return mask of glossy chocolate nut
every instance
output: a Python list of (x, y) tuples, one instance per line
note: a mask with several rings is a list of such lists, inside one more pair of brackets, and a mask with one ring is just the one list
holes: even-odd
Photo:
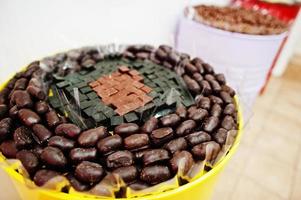
[(27, 89), (26, 89), (29, 94), (33, 97), (39, 100), (44, 100), (46, 98), (46, 94), (45, 93), (42, 89), (35, 86), (28, 86)]
[(222, 85), (223, 85), (227, 82), (226, 81), (224, 74), (218, 73), (220, 74), (216, 74), (215, 77), (218, 82)]
[(134, 166), (128, 166), (126, 167), (121, 167), (116, 169), (111, 172), (115, 174), (116, 174), (126, 183), (130, 183), (136, 180), (138, 175), (138, 171), (136, 167)]
[(41, 144), (45, 142), (53, 135), (51, 131), (47, 129), (44, 125), (40, 124), (36, 124), (34, 125), (33, 125), (32, 129), (34, 134), (32, 135), (35, 137), (33, 137), (37, 143)]
[(106, 164), (108, 168), (116, 168), (129, 166), (134, 164), (134, 159), (133, 155), (130, 151), (124, 150), (126, 151), (117, 151), (109, 155), (106, 160)]
[(16, 154), (16, 158), (19, 159), (26, 170), (29, 174), (33, 174), (38, 170), (39, 166), (39, 160), (37, 156), (33, 153), (31, 151), (25, 150), (21, 150)]
[(220, 94), (218, 93), (222, 90), (221, 86), (218, 81), (214, 80), (213, 80), (209, 81), (209, 82), (211, 86), (211, 87), (216, 94)]
[(43, 151), (43, 148), (39, 145), (37, 145), (35, 146), (31, 149), (30, 150), (31, 152), (35, 154), (39, 159)]
[(18, 117), (18, 113), (19, 111), (16, 105), (12, 107), (11, 107), (9, 111), (9, 116), (14, 119), (16, 119)]
[(149, 58), (150, 56), (150, 54), (145, 52), (140, 52), (136, 54), (135, 55), (137, 59), (139, 59), (144, 60)]
[(168, 167), (166, 166), (159, 165), (156, 165), (152, 166), (147, 166), (143, 168), (140, 174), (140, 179), (145, 182), (149, 184), (153, 185), (166, 181), (171, 178), (171, 174)]
[(218, 125), (219, 123), (219, 119), (216, 117), (212, 116), (208, 118), (207, 118), (204, 123), (203, 125), (203, 129), (207, 132), (211, 133)]
[(215, 77), (211, 74), (207, 74), (204, 76), (205, 80), (207, 80), (210, 84), (210, 80), (211, 81), (215, 80)]
[(135, 55), (131, 52), (127, 51), (124, 51), (123, 54), (124, 57), (131, 60), (135, 59)]
[(50, 128), (54, 128), (55, 127), (59, 124), (61, 123), (60, 119), (57, 114), (54, 110), (50, 110), (50, 111), (46, 113), (45, 117), (48, 125)]
[(160, 60), (161, 61), (162, 61), (166, 58), (168, 54), (163, 50), (161, 49), (157, 49), (155, 53), (156, 58)]
[(213, 139), (218, 143), (221, 145), (225, 144), (227, 138), (228, 130), (227, 130), (223, 128), (219, 128), (217, 131), (212, 134)]
[(201, 94), (208, 95), (212, 93), (212, 89), (208, 81), (204, 80), (203, 81), (202, 80), (200, 85), (202, 89), (201, 91), (203, 93)]
[(12, 90), (14, 88), (15, 84), (18, 79), (14, 76), (14, 77), (10, 79), (6, 85), (6, 87), (4, 89)]
[(79, 61), (83, 56), (82, 52), (80, 50), (76, 49), (72, 50), (71, 50), (67, 52), (67, 56), (70, 60), (74, 61), (75, 60)]
[(180, 53), (180, 57), (183, 61), (185, 59), (190, 60), (190, 55), (186, 53)]
[(28, 86), (34, 86), (40, 88), (44, 87), (43, 86), (42, 81), (38, 80), (40, 79), (40, 77), (38, 78), (31, 78), (29, 82)]
[(118, 135), (113, 135), (108, 137), (107, 137), (99, 141), (97, 145), (99, 152), (105, 155), (111, 153), (111, 152), (116, 150), (120, 148), (122, 148), (121, 147), (123, 143), (122, 138)]
[(151, 117), (150, 119), (145, 122), (142, 128), (142, 131), (146, 133), (150, 133), (158, 127), (158, 119), (154, 117)]
[(169, 51), (167, 58), (166, 57), (167, 63), (168, 61), (171, 65), (175, 66), (180, 60), (180, 58), (179, 54), (173, 51), (171, 51), (170, 53)]
[(180, 118), (185, 119), (187, 116), (187, 109), (183, 106), (179, 106), (178, 108), (177, 106), (176, 113)]
[(220, 117), (222, 113), (222, 107), (218, 104), (214, 104), (211, 109), (211, 115), (216, 117)]
[[(210, 161), (215, 159), (220, 151), (220, 149), (221, 149), (219, 144), (213, 141), (208, 142), (202, 143), (197, 145), (192, 148), (192, 153), (194, 157), (198, 159), (203, 160), (207, 157), (207, 160)], [(206, 154), (206, 149), (208, 150), (207, 155)], [(209, 147), (206, 146), (210, 145), (209, 146)]]
[(48, 142), (48, 146), (56, 147), (64, 151), (67, 151), (73, 149), (75, 146), (75, 141), (70, 139), (68, 139), (62, 136), (54, 136), (50, 138)]
[(200, 108), (196, 110), (195, 111), (191, 116), (190, 118), (195, 121), (199, 121), (203, 120), (207, 115), (208, 117), (208, 111), (204, 109)]
[(149, 60), (156, 64), (161, 64), (161, 61), (156, 57), (155, 53), (151, 53), (150, 56)]
[(170, 126), (174, 126), (178, 124), (180, 122), (181, 118), (176, 114), (171, 114), (167, 115), (161, 118), (160, 120), (162, 125), (167, 127)]
[(33, 179), (34, 183), (38, 186), (42, 186), (46, 184), (49, 181), (57, 176), (60, 176), (60, 173), (57, 172), (52, 170), (40, 169), (42, 170), (37, 171)]
[(1, 90), (0, 93), (0, 103), (3, 104), (7, 103), (8, 99), (8, 96), (11, 91), (9, 88), (5, 88)]
[(198, 70), (192, 63), (188, 62), (187, 62), (184, 67), (185, 67), (185, 71), (189, 74), (193, 74), (197, 72), (198, 72)]
[(222, 112), (226, 115), (234, 115), (235, 111), (236, 113), (236, 108), (234, 104), (230, 103), (232, 104), (228, 104), (224, 109), (224, 112)]
[(5, 157), (8, 158), (16, 158), (17, 150), (15, 143), (13, 140), (5, 140), (7, 141), (3, 141), (0, 146), (0, 150)]
[(49, 146), (45, 148), (44, 148), (41, 154), (41, 160), (47, 165), (51, 167), (60, 168), (64, 168), (67, 164), (67, 160), (62, 151), (59, 149), (55, 147), (51, 147)]
[(18, 79), (15, 83), (14, 88), (16, 90), (22, 90), (26, 89), (28, 81), (26, 78), (22, 78)]
[(143, 164), (146, 165), (144, 166), (149, 165), (162, 162), (168, 160), (170, 158), (169, 155), (168, 151), (164, 149), (155, 149), (148, 151), (145, 153), (144, 154), (142, 160), (143, 158)]
[(44, 114), (48, 112), (49, 110), (49, 106), (47, 102), (43, 101), (38, 101), (35, 105), (35, 111), (39, 114)]
[(235, 122), (233, 118), (230, 116), (228, 115), (223, 118), (225, 119), (223, 119), (221, 124), (222, 128), (225, 128), (226, 130), (230, 130), (234, 128), (235, 126)]
[(211, 65), (207, 63), (203, 63), (202, 65), (203, 65), (205, 72), (207, 72), (209, 74), (214, 74), (214, 70), (212, 66)]
[(201, 143), (210, 141), (211, 140), (211, 136), (207, 133), (203, 131), (197, 131), (199, 132), (195, 132), (190, 134), (186, 136), (185, 137), (185, 138), (190, 146), (194, 146)]
[(32, 133), (31, 130), (24, 126), (21, 126), (15, 130), (13, 135), (15, 144), (18, 149), (22, 149), (30, 147), (34, 144), (34, 141), (32, 137)]
[(173, 67), (173, 65), (166, 61), (163, 61), (162, 65), (167, 68), (170, 69), (174, 68)]
[(134, 54), (140, 51), (140, 46), (136, 45), (133, 45), (129, 46), (126, 50), (126, 51), (134, 53)]
[(130, 136), (129, 136), (124, 139), (124, 145), (125, 149), (132, 150), (138, 149), (149, 145), (150, 141), (149, 142), (149, 138), (147, 134), (134, 134)]
[(3, 104), (0, 104), (0, 120), (4, 118), (7, 114), (8, 113), (8, 109), (7, 105)]
[(173, 129), (169, 127), (163, 127), (165, 128), (160, 128), (153, 131), (152, 132), (150, 135), (151, 140), (154, 145), (160, 145), (167, 142), (173, 138)]
[[(201, 99), (205, 96), (203, 94), (199, 94), (195, 96), (195, 101), (196, 103), (200, 101), (200, 99)], [(195, 106), (195, 105), (194, 104), (194, 106)]]
[(158, 49), (162, 49), (164, 52), (168, 52), (168, 53), (172, 51), (172, 47), (167, 45), (160, 45)]
[(202, 64), (205, 62), (200, 58), (196, 57), (194, 58), (190, 61), (194, 64), (198, 63)]
[(82, 182), (76, 179), (76, 177), (72, 174), (70, 173), (66, 175), (66, 177), (70, 183), (73, 188), (77, 191), (86, 191), (90, 189), (90, 185)]
[(230, 95), (232, 97), (236, 96), (235, 95), (235, 90), (233, 90), (230, 86), (224, 85), (222, 87), (222, 91), (224, 91)]
[(187, 111), (188, 113), (188, 117), (191, 118), (194, 113), (197, 109), (197, 107), (196, 106), (193, 106), (189, 107)]
[(64, 124), (68, 123), (68, 121), (67, 117), (63, 116), (59, 116), (60, 122), (60, 124)]
[(192, 155), (192, 154), (187, 151), (180, 151), (175, 153), (170, 161), (171, 170), (175, 173), (179, 173), (184, 175), (188, 173), (192, 166), (193, 166), (194, 162)]
[(75, 163), (78, 163), (82, 161), (92, 161), (96, 160), (97, 156), (97, 149), (95, 148), (75, 148), (71, 150), (69, 154), (70, 159)]
[(233, 102), (233, 100), (229, 93), (222, 91), (221, 93), (220, 91), (220, 96), (226, 104), (234, 103)]
[(90, 129), (81, 133), (77, 140), (79, 145), (85, 147), (94, 147), (100, 139), (102, 139), (109, 136), (109, 134), (106, 128), (106, 127), (101, 126), (93, 129)]
[(149, 151), (151, 151), (151, 149), (145, 149), (138, 151), (134, 152), (134, 158), (137, 160), (141, 160), (142, 159), (144, 154)]
[(198, 70), (198, 71), (200, 74), (204, 74), (205, 71), (203, 66), (202, 63), (198, 62), (195, 62), (194, 65)]
[(194, 73), (192, 76), (194, 80), (195, 80), (200, 84), (201, 84), (203, 80), (204, 80), (202, 75), (199, 73)]
[(184, 82), (185, 82), (188, 89), (193, 92), (197, 94), (200, 93), (201, 89), (200, 85), (193, 79), (187, 75), (184, 75), (183, 78)]
[(179, 77), (183, 75), (184, 73), (185, 75), (185, 71), (184, 68), (179, 65), (183, 64), (180, 62), (181, 63), (177, 66), (175, 66), (174, 70), (175, 72)]
[(201, 108), (208, 110), (209, 110), (211, 106), (211, 102), (209, 98), (207, 97), (203, 97), (199, 99), (198, 99), (197, 103), (196, 101), (198, 107)]
[(222, 99), (216, 96), (212, 95), (210, 95), (209, 98), (213, 104), (216, 104), (223, 105), (223, 103), (224, 103)]
[(155, 50), (154, 46), (150, 45), (142, 45), (139, 50), (141, 52), (145, 52), (150, 53), (154, 51)]
[(58, 135), (65, 136), (71, 138), (77, 138), (81, 132), (81, 129), (79, 127), (74, 124), (68, 123), (64, 123), (59, 125), (58, 125), (55, 130), (55, 134)]
[(29, 65), (26, 70), (23, 74), (23, 77), (30, 78), (35, 71), (39, 69), (39, 61), (35, 61)]
[(81, 66), (84, 68), (88, 69), (94, 66), (96, 62), (92, 59), (85, 59), (85, 60), (81, 62)]
[(9, 136), (12, 128), (13, 122), (11, 118), (5, 118), (1, 120), (0, 123), (0, 142), (5, 139)]
[(193, 120), (188, 120), (184, 121), (178, 126), (176, 130), (176, 134), (179, 136), (183, 136), (188, 134), (191, 133), (196, 126), (196, 122)]
[(133, 123), (124, 123), (120, 125), (116, 127), (115, 126), (114, 133), (120, 135), (122, 137), (126, 137), (139, 131), (139, 126), (137, 124)]
[(91, 184), (96, 183), (98, 183), (104, 177), (105, 173), (105, 172), (102, 166), (99, 164), (87, 161), (83, 161), (78, 165), (77, 166), (75, 170), (75, 177), (80, 181)]
[(187, 141), (182, 137), (172, 140), (166, 144), (165, 143), (164, 148), (170, 152), (172, 154), (176, 153), (175, 152), (187, 149)]
[(99, 183), (94, 185), (88, 192), (90, 194), (96, 196), (107, 197), (112, 198), (114, 196), (114, 192), (109, 188), (108, 187), (105, 183), (101, 183), (101, 182)]
[(26, 109), (20, 109), (18, 113), (19, 118), (23, 124), (29, 127), (33, 126), (35, 124), (39, 123), (41, 120), (39, 116), (34, 112), (32, 110)]
[(150, 185), (144, 182), (140, 181), (137, 181), (133, 183), (129, 185), (128, 185), (131, 189), (137, 191), (145, 189), (149, 187), (150, 187)]
[(202, 143), (200, 144), (199, 144), (193, 147), (191, 151), (193, 155), (196, 159), (203, 160), (205, 159), (206, 155), (206, 147), (207, 143)]
[(12, 99), (11, 101), (17, 105), (18, 109), (28, 107), (26, 108), (32, 107), (33, 103), (31, 98), (28, 92), (21, 90), (17, 90), (13, 92)]

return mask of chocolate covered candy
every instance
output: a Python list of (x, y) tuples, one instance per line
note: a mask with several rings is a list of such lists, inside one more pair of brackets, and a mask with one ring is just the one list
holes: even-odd
[(157, 165), (153, 165), (155, 166), (147, 166), (143, 168), (140, 174), (140, 179), (143, 181), (152, 185), (159, 184), (157, 183), (163, 182), (171, 178), (171, 173), (168, 168), (167, 166)]
[(81, 129), (77, 126), (73, 124), (69, 123), (63, 123), (65, 124), (61, 124), (56, 127), (55, 131), (56, 135), (60, 135), (72, 138), (74, 138), (78, 137), (81, 132)]
[(82, 161), (75, 169), (75, 177), (79, 180), (83, 182), (91, 184), (92, 183), (96, 183), (100, 181), (105, 174), (104, 170), (102, 166), (96, 163), (91, 162), (87, 161)]
[(102, 126), (92, 129), (90, 129), (81, 133), (77, 140), (80, 146), (87, 147), (92, 147), (96, 145), (99, 140), (104, 138), (108, 136), (109, 136), (109, 134), (106, 128)]
[(44, 148), (41, 154), (41, 158), (43, 162), (47, 165), (51, 167), (58, 168), (64, 168), (67, 164), (67, 160), (62, 151), (59, 149), (55, 147), (48, 147)]
[(116, 168), (129, 166), (133, 164), (134, 163), (133, 154), (131, 152), (127, 151), (118, 151), (114, 153), (113, 153), (108, 156), (106, 160), (106, 164), (108, 168)]

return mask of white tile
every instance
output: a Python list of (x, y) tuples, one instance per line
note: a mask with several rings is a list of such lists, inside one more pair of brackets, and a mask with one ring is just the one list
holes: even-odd
[(286, 163), (282, 163), (278, 160), (274, 159), (268, 154), (260, 150), (254, 149), (253, 155), (250, 158), (245, 169), (244, 174), (252, 179), (256, 182), (265, 187), (269, 190), (282, 197), (283, 198), (288, 199), (291, 192), (291, 185), (293, 181), (293, 174), (294, 166), (290, 165)]
[(278, 196), (278, 195), (274, 193), (269, 191), (251, 179), (247, 177), (242, 177), (239, 181), (237, 186), (232, 196), (231, 200), (282, 200), (282, 198)]
[(221, 199), (225, 200), (229, 200), (229, 199), (231, 196), (237, 183), (239, 178), (239, 173), (238, 175), (237, 171), (230, 169), (232, 168), (227, 167), (226, 168), (222, 173), (215, 188), (213, 195), (212, 200), (221, 200)]

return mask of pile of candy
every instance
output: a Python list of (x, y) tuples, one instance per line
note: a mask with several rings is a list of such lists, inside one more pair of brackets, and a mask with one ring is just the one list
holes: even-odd
[[(0, 93), (0, 149), (5, 158), (16, 158), (21, 161), (29, 176), (37, 186), (42, 186), (56, 176), (65, 176), (74, 189), (100, 195), (111, 196), (102, 180), (110, 174), (117, 174), (127, 186), (135, 190), (141, 190), (168, 180), (180, 173), (186, 175), (196, 163), (203, 160), (214, 161), (225, 144), (229, 131), (238, 130), (237, 110), (234, 100), (235, 92), (227, 85), (224, 75), (215, 73), (211, 66), (198, 58), (190, 59), (189, 55), (176, 52), (167, 46), (163, 45), (157, 48), (145, 46), (131, 46), (119, 53), (105, 55), (96, 48), (86, 48), (69, 51), (31, 63), (25, 70), (15, 75), (5, 86)], [(103, 185), (101, 191), (96, 189)]]
[(258, 35), (268, 35), (279, 34), (284, 32), (288, 30), (288, 25), (280, 20), (268, 14), (264, 14), (258, 10), (257, 11), (253, 10), (249, 10), (242, 8), (230, 7), (226, 7), (208, 6), (202, 5), (195, 7), (196, 14), (195, 19), (200, 22), (217, 28), (233, 32)]

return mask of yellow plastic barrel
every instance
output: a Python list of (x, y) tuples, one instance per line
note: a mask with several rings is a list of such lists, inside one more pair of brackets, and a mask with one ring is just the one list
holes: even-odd
[[(193, 200), (208, 200), (210, 199), (215, 185), (217, 181), (219, 176), (229, 161), (236, 151), (238, 147), (242, 133), (243, 122), (241, 110), (241, 106), (238, 106), (238, 117), (239, 121), (238, 133), (235, 141), (233, 145), (226, 156), (211, 170), (199, 178), (178, 188), (163, 192), (158, 194), (150, 195), (142, 197), (128, 198), (126, 199), (141, 200), (182, 200), (186, 199)], [(93, 197), (75, 194), (68, 194), (66, 193), (53, 191), (41, 188), (29, 188), (24, 177), (16, 171), (14, 167), (6, 165), (1, 165), (1, 163), (5, 162), (5, 159), (0, 152), (0, 165), (3, 169), (8, 174), (16, 188), (22, 200), (84, 200), (107, 199), (114, 199), (110, 198)], [(239, 105), (237, 98), (235, 98), (238, 105)], [(124, 197), (119, 200), (126, 200)], [(4, 85), (0, 86), (0, 90), (4, 87), (2, 86)]]

